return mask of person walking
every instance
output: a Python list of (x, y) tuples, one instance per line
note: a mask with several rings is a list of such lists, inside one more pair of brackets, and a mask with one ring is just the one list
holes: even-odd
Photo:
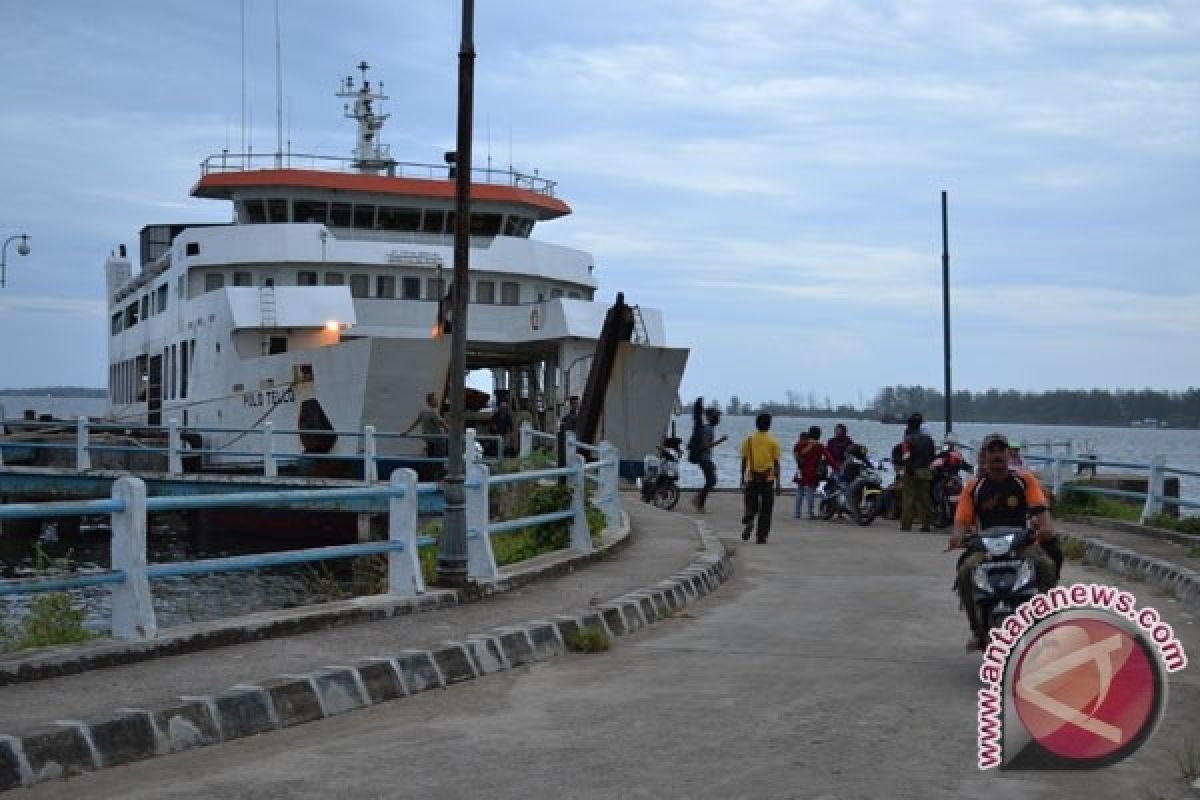
[(936, 455), (936, 447), (932, 439), (923, 427), (924, 421), (920, 414), (913, 414), (908, 420), (902, 445), (903, 469), (901, 530), (910, 531), (915, 517), (920, 520), (921, 532), (929, 532), (931, 528), (932, 507), (931, 500), (932, 462)]
[(579, 397), (576, 395), (571, 395), (568, 399), (568, 407), (566, 412), (561, 419), (559, 426), (560, 430), (574, 432), (577, 426), (579, 409)]
[(701, 426), (697, 451), (698, 464), (704, 475), (704, 486), (693, 499), (693, 506), (698, 513), (706, 513), (705, 505), (707, 496), (717, 481), (717, 470), (711, 453), (715, 447), (727, 440), (727, 436), (716, 437), (716, 428), (720, 421), (721, 415), (719, 410), (715, 408), (709, 408), (704, 411), (705, 424)]
[(779, 478), (781, 449), (777, 440), (768, 433), (773, 417), (768, 413), (759, 413), (755, 420), (756, 431), (743, 441), (740, 448), (741, 464), (741, 486), (743, 490), (744, 504), (742, 540), (748, 541), (752, 533), (756, 534), (756, 543), (765, 543), (769, 535), (775, 496), (782, 492)]

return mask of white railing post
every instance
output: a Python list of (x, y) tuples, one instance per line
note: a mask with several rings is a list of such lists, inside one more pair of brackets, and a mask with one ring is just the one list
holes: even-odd
[(467, 428), (464, 434), (464, 460), (467, 465), (478, 463), (482, 455), (482, 451), (477, 441), (477, 431), (473, 428)]
[(375, 436), (375, 427), (367, 424), (364, 428), (363, 449), (363, 480), (368, 483), (374, 483), (378, 481), (377, 457), (377, 448)]
[[(6, 435), (5, 419), (6, 421), (6, 411), (4, 405), (0, 402), (0, 439), (4, 438)], [(0, 447), (0, 466), (3, 466), (4, 462), (4, 451), (3, 447)]]
[(1147, 497), (1142, 511), (1140, 520), (1143, 524), (1161, 512), (1163, 505), (1161, 499), (1165, 491), (1164, 469), (1166, 456), (1158, 455), (1150, 462), (1150, 470), (1147, 482)]
[(88, 450), (89, 435), (87, 418), (83, 416), (77, 417), (76, 436), (76, 469), (79, 471), (91, 470), (91, 465), (90, 456)]
[[(518, 453), (519, 457), (523, 459), (527, 458), (532, 454), (533, 444), (533, 431), (531, 422), (528, 420), (522, 420), (519, 429), (519, 449)], [(505, 445), (501, 441), (501, 451)]]
[(154, 638), (158, 633), (147, 574), (146, 536), (147, 520), (145, 483), (138, 478), (126, 475), (114, 481), (111, 497), (125, 501), (125, 511), (112, 513), (111, 550), (112, 569), (124, 571), (124, 582), (114, 585), (111, 598), (112, 616), (111, 628), (114, 638), (128, 640)]
[(265, 477), (276, 477), (278, 472), (277, 465), (274, 454), (274, 443), (273, 422), (268, 421), (263, 424), (263, 473)]
[(393, 470), (390, 479), (391, 487), (404, 487), (403, 495), (389, 497), (389, 542), (404, 542), (403, 550), (388, 553), (388, 593), (394, 595), (413, 596), (425, 593), (425, 586), (421, 568), (417, 540), (418, 501), (416, 472), (407, 468)]
[(1054, 456), (1049, 464), (1051, 483), (1051, 489), (1056, 502), (1061, 502), (1061, 494), (1063, 479), (1062, 475), (1064, 464), (1057, 456)]
[(178, 475), (182, 473), (182, 460), (180, 450), (181, 445), (179, 423), (176, 418), (169, 418), (167, 424), (168, 435), (167, 448), (167, 474), (172, 475)]
[(611, 528), (616, 527), (619, 523), (620, 512), (619, 493), (619, 479), (620, 457), (619, 450), (608, 441), (601, 441), (600, 454), (601, 461), (612, 461), (611, 465), (600, 467), (599, 474), (600, 482), (598, 488), (602, 509), (605, 513), (607, 526)]
[(571, 508), (575, 515), (571, 518), (570, 539), (570, 547), (580, 552), (589, 553), (593, 551), (593, 547), (586, 515), (586, 482), (585, 459), (580, 454), (573, 457), (575, 473), (572, 477), (572, 491)]
[(564, 452), (562, 460), (559, 462), (569, 465), (574, 462), (574, 457), (578, 454), (577, 439), (576, 434), (572, 431), (566, 431), (563, 438), (564, 444)]
[(469, 578), (484, 579), (492, 579), (499, 575), (490, 538), (489, 527), (489, 491), (488, 487), (489, 471), (486, 465), (468, 460), (466, 472), (465, 491), (466, 542), (467, 546), (467, 570)]

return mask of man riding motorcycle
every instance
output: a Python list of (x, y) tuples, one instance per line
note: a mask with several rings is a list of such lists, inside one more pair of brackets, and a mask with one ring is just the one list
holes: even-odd
[[(948, 550), (963, 547), (967, 532), (974, 527), (984, 530), (998, 526), (1024, 527), (1029, 519), (1036, 534), (1034, 542), (1019, 549), (1018, 556), (1033, 559), (1036, 568), (1038, 591), (1046, 591), (1055, 585), (1057, 578), (1057, 566), (1040, 545), (1050, 541), (1054, 535), (1053, 523), (1047, 508), (1045, 496), (1036, 477), (1031, 472), (1009, 469), (1008, 454), (1009, 442), (1003, 434), (993, 433), (984, 438), (979, 454), (979, 475), (968, 482), (964, 488), (957, 509)], [(972, 585), (972, 570), (986, 559), (986, 553), (972, 552), (960, 559), (955, 585), (973, 633), (967, 643), (967, 651), (986, 647), (986, 622), (977, 618)]]

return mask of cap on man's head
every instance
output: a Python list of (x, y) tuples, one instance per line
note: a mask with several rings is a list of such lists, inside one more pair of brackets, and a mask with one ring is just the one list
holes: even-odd
[(1007, 448), (1009, 444), (1007, 437), (1001, 433), (992, 433), (985, 436), (980, 447), (981, 450), (987, 450), (993, 443), (1000, 442)]
[(1018, 451), (1022, 449), (1022, 442), (1018, 440), (1012, 442), (1008, 444), (1009, 449), (1014, 450), (1018, 450)]

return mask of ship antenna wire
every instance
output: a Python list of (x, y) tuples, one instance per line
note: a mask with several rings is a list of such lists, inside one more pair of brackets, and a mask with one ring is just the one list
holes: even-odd
[(275, 0), (274, 7), (275, 41), (276, 71), (276, 111), (277, 133), (276, 168), (282, 167), (283, 142), (282, 79), (279, 2)]
[(240, 0), (241, 21), (240, 28), (241, 72), (241, 152), (243, 160), (243, 168), (248, 166), (245, 162), (247, 150), (246, 89), (245, 46), (245, 0)]

